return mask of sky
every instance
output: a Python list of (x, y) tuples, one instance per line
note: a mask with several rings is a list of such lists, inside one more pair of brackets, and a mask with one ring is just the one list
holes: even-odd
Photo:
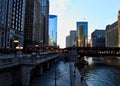
[(70, 30), (76, 30), (76, 22), (81, 21), (87, 21), (88, 23), (88, 36), (90, 37), (92, 32), (96, 29), (100, 29), (105, 30), (106, 26), (115, 22), (116, 21), (117, 21), (118, 12), (120, 9), (120, 0), (49, 0), (50, 4), (49, 14), (57, 15), (58, 16), (57, 33), (57, 43), (60, 47), (61, 48), (65, 48), (66, 46), (66, 35), (67, 37), (70, 33)]

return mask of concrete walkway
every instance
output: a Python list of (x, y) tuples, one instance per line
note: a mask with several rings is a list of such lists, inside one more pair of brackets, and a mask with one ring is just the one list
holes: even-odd
[(76, 67), (74, 62), (71, 62), (70, 65), (70, 74), (71, 82), (71, 86), (87, 86), (87, 85), (83, 78), (81, 78), (81, 75), (77, 67), (77, 65)]

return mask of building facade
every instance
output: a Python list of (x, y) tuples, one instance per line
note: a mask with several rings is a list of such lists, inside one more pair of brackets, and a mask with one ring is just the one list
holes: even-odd
[[(120, 10), (118, 13), (118, 20), (112, 24), (111, 25), (107, 25), (106, 28), (106, 47), (120, 47)], [(112, 40), (112, 41), (111, 42), (111, 40)]]
[(68, 47), (72, 47), (70, 45), (70, 35), (69, 35), (67, 36), (66, 37), (66, 48)]
[(57, 46), (57, 16), (55, 15), (49, 15), (49, 46)]
[(118, 16), (118, 47), (120, 47), (120, 11), (119, 9)]
[(77, 42), (76, 44), (77, 38), (77, 31), (75, 30), (71, 30), (70, 33), (71, 34), (66, 37), (66, 47), (71, 47), (76, 46)]
[(95, 30), (92, 34), (91, 38), (92, 36), (92, 47), (105, 47), (105, 30)]
[(0, 16), (1, 14), (0, 19), (0, 34), (1, 32), (0, 39), (1, 43), (0, 45), (0, 49), (2, 49), (5, 53), (7, 50), (14, 49), (15, 47), (14, 40), (18, 40), (19, 41), (18, 45), (23, 46), (23, 40), (24, 40), (23, 36), (24, 28), (23, 29), (24, 25), (24, 6), (25, 8), (24, 0), (0, 0)]
[(75, 33), (78, 33), (74, 30), (71, 30), (70, 33), (70, 46), (73, 47), (71, 46), (76, 46), (76, 42), (77, 34)]
[(42, 4), (41, 5), (41, 11), (44, 17), (44, 32), (43, 36), (44, 34), (43, 38), (44, 37), (42, 41), (43, 43), (43, 45), (48, 45), (49, 43), (49, 30), (48, 32), (49, 26), (49, 0), (40, 0)]
[(8, 11), (7, 7), (8, 9), (7, 4), (10, 4), (5, 0), (0, 0), (0, 47), (1, 51), (5, 49), (6, 45), (5, 41), (6, 43), (5, 39), (6, 41), (7, 28), (7, 23), (6, 25), (7, 21), (7, 14), (6, 14)]
[[(116, 22), (110, 25), (107, 25), (106, 28), (106, 42), (105, 40), (106, 44), (106, 47), (118, 47), (118, 22), (116, 20)], [(111, 40), (112, 40), (112, 41), (111, 42)]]
[(80, 47), (87, 47), (88, 41), (88, 22), (77, 22), (77, 46)]
[(25, 15), (25, 22), (24, 29), (25, 27), (24, 34), (24, 46), (26, 47), (38, 45), (40, 46), (47, 45), (48, 43), (48, 22), (49, 6), (49, 1), (47, 0), (26, 0)]

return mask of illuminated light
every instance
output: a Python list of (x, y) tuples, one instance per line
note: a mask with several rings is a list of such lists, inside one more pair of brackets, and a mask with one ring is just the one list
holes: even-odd
[(91, 64), (93, 63), (93, 58), (91, 57), (88, 58), (88, 63)]
[(15, 40), (12, 42), (17, 43), (19, 42), (19, 40)]
[(6, 47), (9, 48), (11, 47)]
[(35, 47), (38, 47), (40, 45), (35, 45)]
[(22, 50), (24, 48), (21, 46), (16, 46), (17, 51), (18, 50)]
[(88, 60), (87, 56), (84, 56), (84, 60), (87, 61)]

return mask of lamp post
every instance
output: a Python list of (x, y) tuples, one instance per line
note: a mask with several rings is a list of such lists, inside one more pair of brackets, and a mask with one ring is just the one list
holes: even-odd
[(14, 44), (15, 56), (16, 58), (16, 52), (17, 54), (16, 48), (19, 42), (19, 40), (14, 40), (14, 42), (13, 40)]
[(37, 56), (38, 50), (39, 45), (35, 45), (36, 52), (36, 56)]
[(16, 55), (17, 53), (18, 49), (20, 53), (18, 54), (21, 54), (21, 50), (24, 48), (21, 46), (16, 46)]
[(55, 75), (54, 74), (55, 78), (54, 85), (57, 86), (57, 60), (55, 60), (55, 67), (54, 71)]

